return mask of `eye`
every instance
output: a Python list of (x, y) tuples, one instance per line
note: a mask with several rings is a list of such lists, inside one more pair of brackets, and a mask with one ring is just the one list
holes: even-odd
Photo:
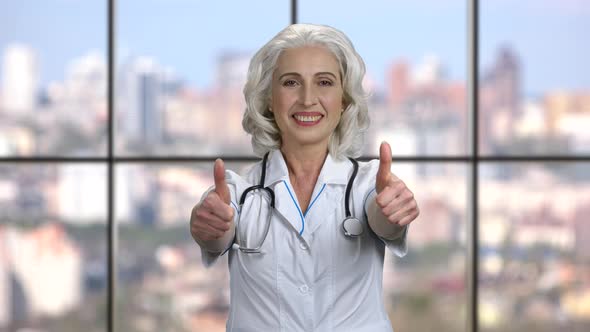
[(292, 79), (288, 79), (284, 81), (283, 81), (282, 85), (287, 87), (291, 87), (296, 85), (297, 83), (298, 82)]
[(321, 86), (332, 86), (333, 84), (334, 83), (330, 80), (325, 79), (321, 80), (319, 82), (320, 87)]

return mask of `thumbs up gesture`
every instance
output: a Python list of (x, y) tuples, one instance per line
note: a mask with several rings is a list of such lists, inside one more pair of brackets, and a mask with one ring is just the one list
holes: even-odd
[(191, 234), (195, 240), (210, 241), (222, 238), (225, 233), (232, 228), (234, 212), (230, 205), (230, 193), (229, 188), (225, 180), (225, 170), (223, 160), (217, 159), (214, 166), (214, 172), (215, 190), (209, 192), (201, 204), (197, 204), (191, 212), (190, 227)]
[(376, 178), (376, 189), (377, 191), (376, 202), (382, 213), (387, 219), (390, 224), (395, 224), (400, 226), (404, 226), (416, 219), (419, 214), (419, 210), (413, 193), (407, 187), (404, 182), (391, 172), (392, 155), (390, 146), (387, 142), (383, 142), (380, 147), (380, 163)]

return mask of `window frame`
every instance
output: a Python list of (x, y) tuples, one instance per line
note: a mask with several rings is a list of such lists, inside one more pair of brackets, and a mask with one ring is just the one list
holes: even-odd
[[(549, 155), (535, 156), (517, 155), (503, 156), (481, 156), (479, 152), (478, 132), (479, 100), (479, 83), (478, 79), (479, 57), (479, 0), (468, 0), (466, 17), (467, 23), (467, 103), (469, 128), (468, 133), (468, 156), (395, 156), (396, 162), (434, 163), (453, 163), (460, 162), (467, 165), (469, 170), (468, 181), (467, 235), (468, 239), (466, 273), (468, 284), (468, 308), (466, 330), (472, 332), (479, 331), (478, 308), (479, 232), (478, 202), (479, 198), (479, 165), (490, 163), (506, 163), (589, 162), (590, 156), (575, 156)], [(18, 156), (12, 157), (0, 157), (0, 164), (49, 164), (88, 163), (107, 166), (107, 232), (106, 236), (107, 246), (107, 268), (108, 272), (107, 283), (107, 331), (114, 331), (115, 312), (116, 274), (117, 230), (114, 218), (114, 187), (115, 179), (114, 168), (118, 165), (137, 163), (151, 164), (177, 162), (214, 162), (216, 157), (182, 156), (166, 157), (143, 156), (131, 157), (114, 156), (114, 138), (113, 133), (115, 76), (116, 0), (107, 0), (107, 51), (108, 55), (107, 66), (107, 97), (108, 119), (107, 155), (103, 157)], [(224, 160), (231, 162), (245, 162), (258, 161), (256, 157), (224, 155)], [(297, 0), (290, 0), (290, 23), (297, 23)], [(358, 160), (368, 160), (378, 158), (376, 155), (364, 155)]]

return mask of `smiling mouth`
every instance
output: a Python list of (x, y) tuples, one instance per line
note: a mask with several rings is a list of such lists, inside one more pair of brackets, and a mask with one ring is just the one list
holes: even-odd
[(321, 115), (312, 115), (314, 116), (308, 115), (293, 115), (293, 118), (299, 122), (306, 123), (314, 123), (320, 120), (323, 116)]

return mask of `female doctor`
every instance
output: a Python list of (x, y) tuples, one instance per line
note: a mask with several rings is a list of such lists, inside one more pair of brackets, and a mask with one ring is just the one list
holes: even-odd
[(295, 24), (284, 29), (258, 51), (251, 60), (244, 92), (247, 105), (243, 119), (243, 127), (251, 135), (254, 152), (263, 158), (242, 176), (226, 170), (220, 158), (214, 164), (214, 185), (191, 211), (190, 233), (201, 248), (203, 262), (208, 267), (222, 254), (229, 251), (230, 289), (230, 309), (227, 324), (227, 331), (325, 331), (378, 332), (393, 331), (382, 299), (382, 276), (385, 247), (400, 257), (407, 252), (406, 239), (408, 226), (420, 213), (412, 192), (391, 171), (391, 149), (385, 141), (380, 148), (380, 159), (365, 163), (351, 159), (360, 155), (364, 134), (369, 124), (366, 96), (361, 85), (365, 70), (364, 63), (347, 37), (340, 31), (327, 26), (303, 24)]

